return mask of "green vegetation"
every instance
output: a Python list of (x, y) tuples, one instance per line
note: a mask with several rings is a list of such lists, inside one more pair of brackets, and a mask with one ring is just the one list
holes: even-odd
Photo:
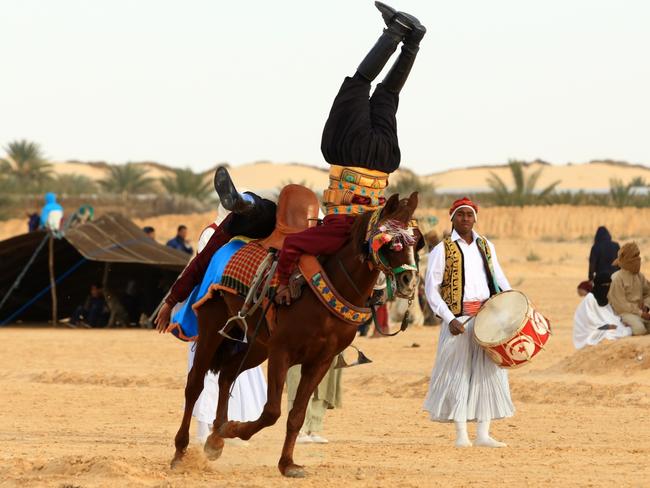
[(62, 196), (74, 196), (94, 194), (98, 192), (98, 187), (94, 181), (85, 175), (71, 174), (59, 174), (52, 182), (49, 187), (52, 191)]
[(40, 147), (37, 143), (23, 140), (9, 142), (4, 149), (6, 152), (6, 158), (0, 158), (0, 174), (2, 174), (6, 184), (22, 192), (38, 189), (42, 184), (52, 180), (51, 173), (52, 165), (45, 160)]
[(524, 168), (525, 162), (514, 160), (510, 160), (508, 163), (512, 176), (515, 185), (513, 189), (509, 189), (505, 182), (497, 175), (493, 171), (487, 181), (488, 186), (492, 189), (492, 199), (495, 204), (501, 206), (515, 206), (536, 205), (548, 203), (549, 197), (554, 191), (560, 180), (556, 181), (539, 191), (535, 191), (539, 179), (543, 171), (542, 167), (528, 175), (525, 174)]
[(107, 177), (99, 181), (100, 186), (108, 192), (121, 195), (123, 200), (127, 201), (129, 194), (143, 193), (152, 190), (154, 180), (146, 175), (147, 173), (146, 169), (139, 167), (132, 163), (127, 163), (123, 165), (110, 165)]
[(207, 180), (204, 175), (195, 173), (190, 169), (176, 169), (173, 176), (164, 177), (161, 181), (161, 183), (167, 192), (173, 195), (177, 195), (184, 198), (193, 198), (202, 201), (211, 197), (213, 192), (211, 182)]

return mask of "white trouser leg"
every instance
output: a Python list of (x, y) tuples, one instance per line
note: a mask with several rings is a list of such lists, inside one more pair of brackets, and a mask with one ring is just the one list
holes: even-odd
[(455, 447), (471, 447), (472, 444), (469, 438), (467, 430), (467, 421), (455, 421), (456, 436)]
[(474, 443), (475, 446), (488, 447), (498, 448), (507, 446), (506, 444), (498, 441), (490, 437), (489, 432), (490, 423), (489, 419), (484, 421), (477, 421), (477, 437)]
[(198, 422), (196, 436), (198, 443), (204, 443), (211, 432), (211, 424), (199, 420)]

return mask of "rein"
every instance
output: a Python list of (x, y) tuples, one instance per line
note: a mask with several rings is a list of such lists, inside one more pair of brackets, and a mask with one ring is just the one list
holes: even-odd
[[(416, 241), (409, 229), (405, 229), (400, 225), (390, 220), (378, 226), (381, 215), (382, 207), (373, 212), (369, 220), (365, 235), (368, 252), (367, 260), (371, 268), (377, 269), (385, 274), (388, 299), (392, 299), (395, 295), (396, 283), (396, 275), (406, 271), (417, 271), (417, 265), (405, 264), (392, 268), (381, 252), (381, 248), (389, 243), (393, 246), (399, 246), (399, 250), (406, 246), (411, 247), (415, 245)], [(391, 337), (408, 329), (408, 320), (410, 316), (409, 309), (414, 299), (416, 291), (415, 289), (410, 297), (405, 297), (408, 301), (408, 306), (402, 319), (400, 329), (393, 333), (384, 333), (378, 325), (377, 320), (375, 306), (368, 301), (375, 327), (380, 335)], [(349, 282), (361, 297), (361, 294), (339, 259), (339, 264)]]

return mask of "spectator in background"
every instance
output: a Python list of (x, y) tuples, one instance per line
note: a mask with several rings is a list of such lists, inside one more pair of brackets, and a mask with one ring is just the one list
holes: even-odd
[(595, 234), (594, 243), (591, 249), (589, 263), (588, 281), (592, 281), (597, 274), (606, 273), (611, 275), (620, 268), (612, 263), (617, 257), (619, 249), (619, 244), (612, 240), (610, 233), (604, 226), (600, 226)]
[(650, 283), (640, 271), (641, 263), (640, 250), (635, 242), (627, 243), (619, 250), (617, 260), (613, 263), (621, 268), (611, 276), (611, 283), (607, 297), (615, 313), (620, 316), (622, 320), (632, 328), (633, 335), (646, 335), (650, 329)]
[(45, 193), (45, 204), (42, 209), (40, 217), (40, 227), (48, 230), (59, 231), (63, 215), (63, 208), (56, 200), (56, 194), (51, 192)]
[(153, 240), (155, 240), (155, 231), (154, 227), (149, 226), (145, 226), (143, 229), (143, 231), (146, 235), (148, 237)]
[(101, 286), (97, 284), (92, 284), (90, 288), (90, 293), (83, 305), (78, 306), (73, 313), (70, 319), (71, 326), (82, 325), (88, 327), (104, 327), (107, 325), (110, 313), (104, 297), (103, 290)]
[(176, 237), (168, 241), (166, 245), (170, 247), (189, 254), (193, 254), (193, 247), (189, 246), (186, 239), (187, 237), (187, 227), (184, 225), (180, 225), (177, 230), (177, 234)]
[(587, 293), (577, 308), (574, 317), (573, 342), (576, 349), (581, 349), (589, 345), (595, 345), (604, 340), (613, 340), (632, 335), (632, 329), (623, 322), (620, 317), (615, 314), (607, 298), (611, 282), (610, 274), (606, 273), (601, 273), (594, 276), (593, 289)]
[(38, 213), (36, 212), (32, 212), (34, 213), (27, 213), (28, 221), (28, 232), (33, 232), (38, 230), (40, 226), (40, 217)]

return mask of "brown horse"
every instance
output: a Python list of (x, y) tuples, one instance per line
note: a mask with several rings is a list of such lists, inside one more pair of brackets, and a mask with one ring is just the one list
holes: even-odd
[[(204, 377), (208, 369), (219, 373), (219, 400), (212, 433), (206, 441), (204, 449), (209, 459), (217, 459), (221, 454), (225, 438), (238, 438), (247, 440), (260, 430), (274, 424), (281, 415), (281, 398), (288, 368), (296, 364), (302, 364), (301, 378), (293, 407), (288, 417), (285, 441), (278, 467), (283, 476), (303, 477), (304, 469), (293, 462), (293, 452), (297, 435), (303, 423), (308, 402), (336, 355), (350, 345), (356, 335), (356, 327), (342, 320), (326, 309), (313, 292), (306, 289), (290, 306), (278, 306), (276, 312), (276, 325), (270, 333), (268, 327), (263, 327), (256, 339), (249, 344), (250, 351), (241, 370), (253, 368), (268, 358), (268, 393), (267, 402), (259, 419), (249, 422), (228, 422), (227, 415), (229, 390), (238, 373), (246, 351), (227, 352), (232, 349), (221, 347), (224, 337), (217, 333), (231, 316), (235, 315), (241, 308), (243, 301), (240, 297), (226, 293), (214, 293), (197, 307), (199, 334), (193, 366), (189, 373), (185, 390), (185, 410), (182, 422), (175, 439), (176, 452), (172, 462), (172, 467), (182, 459), (189, 442), (189, 429), (193, 407), (203, 388)], [(416, 192), (408, 198), (400, 200), (397, 194), (388, 199), (377, 221), (371, 222), (371, 212), (358, 216), (353, 225), (349, 241), (339, 252), (324, 259), (323, 268), (329, 277), (334, 288), (352, 305), (364, 308), (372, 292), (380, 269), (392, 275), (398, 296), (413, 296), (417, 281), (417, 271), (415, 267), (413, 230), (409, 226), (418, 201)], [(394, 242), (401, 241), (407, 245), (384, 246), (376, 253), (369, 253), (368, 235), (373, 235), (381, 226), (381, 232), (388, 233)], [(256, 324), (261, 318), (262, 311), (258, 310), (251, 317), (250, 323)], [(250, 328), (249, 340), (254, 333)], [(409, 234), (411, 239), (402, 239)]]

